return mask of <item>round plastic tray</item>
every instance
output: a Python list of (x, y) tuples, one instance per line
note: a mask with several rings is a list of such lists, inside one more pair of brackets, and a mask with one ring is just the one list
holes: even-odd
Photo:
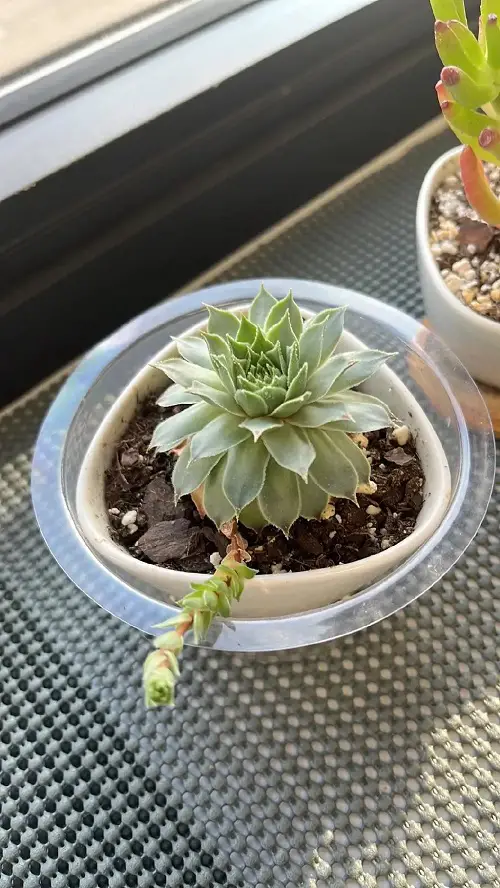
[[(270, 279), (263, 282), (276, 297), (282, 297), (291, 289), (300, 305), (317, 312), (326, 306), (347, 305), (346, 328), (370, 346), (399, 354), (391, 364), (429, 416), (442, 443), (450, 469), (452, 492), (446, 516), (438, 530), (415, 555), (385, 578), (351, 598), (314, 611), (283, 618), (260, 620), (232, 620), (215, 622), (203, 646), (226, 650), (267, 651), (297, 647), (335, 639), (366, 627), (401, 609), (434, 585), (460, 557), (477, 532), (490, 499), (495, 469), (495, 446), (489, 415), (478, 389), (460, 362), (435, 335), (401, 311), (365, 296), (325, 284), (295, 280)], [(76, 484), (83, 456), (108, 407), (136, 373), (169, 339), (204, 318), (204, 303), (230, 306), (251, 300), (262, 281), (231, 282), (172, 299), (136, 318), (94, 348), (72, 373), (55, 400), (41, 428), (34, 455), (32, 474), (32, 499), (41, 532), (56, 561), (75, 584), (108, 612), (150, 635), (156, 631), (153, 627), (173, 614), (176, 610), (158, 599), (157, 591), (109, 568), (90, 550), (80, 531), (75, 506)]]

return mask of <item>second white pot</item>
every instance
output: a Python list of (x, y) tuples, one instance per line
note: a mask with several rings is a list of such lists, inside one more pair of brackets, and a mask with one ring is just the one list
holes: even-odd
[(458, 171), (461, 148), (456, 148), (441, 156), (428, 171), (421, 188), (417, 208), (416, 226), (417, 248), (421, 285), (427, 316), (431, 327), (447, 344), (462, 362), (473, 377), (477, 380), (500, 389), (500, 323), (481, 316), (465, 305), (449, 290), (442, 278), (429, 246), (430, 229), (429, 216), (433, 196), (437, 188), (447, 176)]
[[(240, 602), (233, 609), (234, 619), (279, 617), (320, 608), (351, 595), (375, 582), (406, 560), (433, 534), (443, 519), (450, 498), (450, 475), (443, 448), (429, 420), (409, 391), (390, 368), (384, 367), (363, 388), (369, 393), (383, 398), (394, 412), (412, 431), (425, 474), (424, 503), (414, 532), (392, 548), (354, 563), (300, 573), (256, 576), (247, 586)], [(166, 386), (166, 376), (148, 365), (132, 380), (112, 406), (93, 439), (82, 464), (77, 487), (77, 509), (81, 532), (89, 545), (108, 568), (141, 588), (152, 587), (156, 596), (172, 604), (187, 593), (191, 583), (204, 581), (205, 575), (179, 572), (138, 561), (111, 539), (104, 497), (104, 476), (113, 456), (117, 443), (134, 414), (138, 403), (149, 394), (162, 391)], [(339, 350), (364, 349), (363, 343), (345, 331)], [(155, 361), (176, 354), (176, 343), (170, 343), (155, 357)], [(184, 335), (190, 335), (199, 330), (200, 326), (187, 330)]]

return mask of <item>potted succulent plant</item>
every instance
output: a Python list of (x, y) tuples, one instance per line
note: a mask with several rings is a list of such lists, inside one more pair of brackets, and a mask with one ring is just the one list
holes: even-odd
[(496, 387), (500, 386), (500, 198), (500, 0), (482, 0), (478, 39), (468, 28), (464, 0), (430, 0), (436, 18), (435, 31), (436, 46), (444, 66), (436, 90), (442, 112), (450, 127), (464, 146), (440, 157), (429, 171), (422, 186), (417, 211), (417, 240), (422, 287), (428, 318), (433, 329), (446, 341), (476, 379)]
[(179, 654), (189, 631), (199, 643), (215, 618), (278, 617), (324, 606), (366, 587), (404, 561), (429, 538), (441, 522), (450, 497), (450, 480), (444, 451), (423, 409), (386, 363), (390, 355), (369, 349), (344, 329), (344, 308), (329, 308), (315, 315), (298, 307), (291, 294), (278, 301), (263, 286), (251, 304), (233, 311), (208, 306), (208, 320), (172, 341), (135, 377), (110, 409), (86, 453), (78, 479), (77, 507), (81, 528), (89, 544), (111, 568), (139, 578), (167, 600), (178, 602), (178, 614), (167, 622), (145, 664), (144, 676), (147, 705), (172, 704)]

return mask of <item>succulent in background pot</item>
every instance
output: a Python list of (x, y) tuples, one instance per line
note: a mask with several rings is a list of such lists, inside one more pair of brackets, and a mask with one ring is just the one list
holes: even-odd
[[(313, 316), (299, 309), (291, 294), (278, 301), (262, 287), (249, 308), (233, 313), (208, 306), (208, 323), (190, 330), (168, 346), (125, 390), (96, 434), (82, 466), (77, 494), (79, 516), (86, 538), (107, 562), (134, 572), (175, 597), (180, 612), (165, 624), (144, 667), (147, 705), (171, 704), (185, 633), (192, 631), (196, 641), (202, 640), (215, 617), (293, 613), (330, 603), (371, 583), (412, 554), (436, 529), (446, 508), (450, 491), (446, 460), (434, 430), (409, 392), (384, 365), (390, 355), (366, 348), (343, 330), (344, 308), (331, 308)], [(358, 497), (375, 496), (377, 488), (372, 479), (367, 435), (386, 429), (379, 443), (391, 464), (382, 466), (385, 473), (398, 472), (401, 487), (406, 464), (423, 465), (425, 489), (414, 491), (418, 505), (412, 526), (406, 525), (394, 546), (387, 537), (376, 554), (336, 566), (305, 572), (255, 576), (256, 553), (278, 537), (288, 546), (296, 544), (298, 533), (320, 534), (321, 522), (334, 521), (336, 504), (346, 502), (359, 512)], [(134, 419), (159, 392), (158, 409), (165, 413), (152, 434), (149, 452), (134, 452), (133, 458), (149, 469), (158, 457), (168, 462), (155, 464), (173, 485), (175, 497), (169, 519), (163, 520), (161, 501), (154, 522), (145, 534), (136, 522), (140, 507), (120, 516), (133, 542), (126, 549), (113, 538), (108, 512), (121, 512), (105, 500), (106, 473), (116, 460), (117, 446), (125, 434), (130, 440)], [(201, 530), (226, 539), (225, 552), (213, 552), (214, 573), (196, 575), (159, 565), (158, 544), (162, 535), (189, 532), (189, 517)], [(370, 500), (361, 515), (376, 536), (376, 525), (370, 519), (382, 510)], [(394, 431), (395, 415), (414, 426), (416, 452), (409, 427), (401, 425)], [(190, 499), (181, 519), (171, 518), (186, 496)], [(173, 550), (170, 535), (166, 561)], [(423, 487), (423, 475), (414, 479)]]
[(436, 46), (444, 66), (436, 90), (442, 112), (450, 127), (464, 145), (463, 149), (448, 153), (436, 162), (427, 175), (421, 190), (417, 214), (417, 238), (423, 294), (430, 323), (452, 348), (475, 378), (496, 387), (500, 387), (500, 232), (500, 169), (500, 0), (482, 0), (478, 39), (468, 28), (463, 0), (430, 0), (436, 18), (435, 31)]

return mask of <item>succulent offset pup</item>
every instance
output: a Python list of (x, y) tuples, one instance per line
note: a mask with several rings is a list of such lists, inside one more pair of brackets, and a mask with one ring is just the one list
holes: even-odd
[(179, 602), (181, 614), (161, 625), (169, 631), (155, 640), (156, 649), (146, 660), (144, 678), (147, 705), (171, 704), (178, 670), (177, 655), (182, 649), (184, 634), (192, 629), (196, 642), (203, 638), (216, 615), (230, 617), (232, 601), (242, 595), (244, 583), (255, 574), (244, 562), (248, 558), (240, 531), (246, 527), (258, 530), (270, 524), (287, 534), (297, 518), (320, 519), (331, 498), (346, 498), (356, 503), (356, 492), (370, 481), (370, 463), (353, 439), (353, 434), (386, 428), (393, 423), (389, 408), (377, 398), (354, 390), (380, 368), (390, 355), (374, 350), (335, 353), (343, 330), (345, 308), (326, 309), (305, 323), (291, 293), (279, 302), (262, 287), (245, 315), (209, 307), (208, 331), (176, 341), (179, 356), (156, 365), (173, 381), (157, 402), (164, 407), (185, 407), (158, 425), (150, 445), (159, 452), (173, 451), (179, 455), (171, 478), (177, 499), (190, 493), (200, 514), (208, 516), (230, 539), (228, 554), (207, 582), (192, 585), (192, 591)]
[(500, 226), (500, 201), (493, 192), (485, 175), (482, 160), (500, 166), (500, 0), (482, 0), (478, 39), (468, 28), (464, 0), (430, 0), (436, 20), (435, 29), (436, 48), (444, 65), (436, 90), (442, 112), (452, 130), (464, 146), (460, 162), (463, 185), (470, 204), (484, 221), (493, 226)]

